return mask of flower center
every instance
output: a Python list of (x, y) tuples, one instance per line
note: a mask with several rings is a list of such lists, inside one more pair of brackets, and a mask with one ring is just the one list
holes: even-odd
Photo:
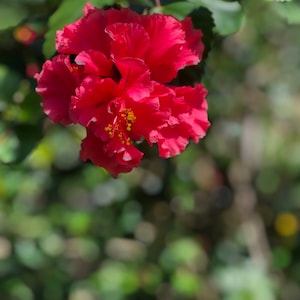
[(112, 123), (108, 124), (104, 129), (108, 134), (110, 138), (117, 137), (118, 137), (122, 144), (130, 145), (131, 143), (131, 139), (128, 135), (132, 129), (132, 124), (135, 122), (136, 118), (131, 108), (123, 108), (120, 112), (120, 114), (116, 116)]

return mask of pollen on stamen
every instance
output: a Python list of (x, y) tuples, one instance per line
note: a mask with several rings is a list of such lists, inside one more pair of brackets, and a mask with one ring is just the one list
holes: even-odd
[(109, 124), (103, 129), (107, 132), (108, 132), (109, 137), (112, 138), (114, 137), (114, 131), (111, 124)]
[(128, 121), (133, 122), (137, 119), (136, 118), (133, 112), (131, 110), (128, 112), (127, 119)]
[(111, 125), (107, 125), (104, 129), (106, 131), (111, 131), (112, 130), (112, 126)]
[(126, 108), (122, 110), (121, 116), (124, 120), (125, 121), (126, 127), (125, 127), (127, 131), (131, 131), (132, 129), (132, 124), (135, 122), (136, 118), (133, 112), (130, 108), (128, 109)]
[(131, 129), (132, 125), (133, 124), (128, 123), (130, 124), (127, 124), (127, 128), (126, 129), (127, 131), (131, 131), (132, 127)]
[(127, 146), (131, 145), (131, 140), (129, 136), (126, 141), (126, 145), (129, 145)]

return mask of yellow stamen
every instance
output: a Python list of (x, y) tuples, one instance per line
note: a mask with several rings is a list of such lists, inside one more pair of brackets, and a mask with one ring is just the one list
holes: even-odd
[(113, 123), (107, 125), (104, 129), (108, 134), (110, 138), (112, 138), (116, 135), (118, 137), (122, 144), (130, 145), (131, 143), (131, 138), (126, 136), (128, 135), (125, 133), (125, 129), (129, 133), (132, 129), (132, 125), (136, 120), (136, 118), (132, 109), (128, 108), (123, 108), (120, 113), (119, 115), (114, 118)]

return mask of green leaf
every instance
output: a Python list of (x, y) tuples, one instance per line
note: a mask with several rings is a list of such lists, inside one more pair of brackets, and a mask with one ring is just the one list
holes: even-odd
[(12, 3), (1, 3), (0, 6), (0, 30), (4, 30), (10, 27), (16, 26), (17, 25), (24, 19), (28, 16), (28, 13), (25, 8), (20, 6)]
[(196, 261), (198, 263), (205, 259), (204, 253), (200, 245), (191, 238), (182, 238), (175, 241), (168, 246), (162, 253), (160, 258), (161, 260), (161, 265), (167, 270), (171, 270), (175, 269), (178, 265), (184, 266), (195, 265)]
[(42, 136), (42, 126), (36, 124), (32, 125), (28, 124), (16, 124), (11, 126), (0, 124), (0, 161), (4, 163), (9, 164), (18, 163), (24, 160), (27, 156), (35, 147)]
[[(45, 41), (43, 45), (43, 53), (46, 58), (50, 58), (55, 52), (55, 41), (56, 31), (63, 29), (64, 26), (73, 22), (83, 16), (83, 10), (86, 0), (64, 0), (54, 14), (50, 17), (48, 25), (49, 29), (45, 36)], [(92, 0), (88, 2), (98, 7), (102, 7), (106, 5), (112, 5), (114, 1), (112, 0)]]
[(0, 105), (1, 107), (1, 102), (6, 103), (10, 101), (13, 96), (13, 95), (18, 89), (20, 84), (21, 78), (20, 74), (3, 64), (0, 64)]
[(217, 0), (203, 0), (206, 4), (207, 8), (212, 11), (216, 26), (216, 31), (221, 35), (227, 35), (232, 34), (238, 31), (243, 23), (244, 17), (240, 3), (236, 1), (234, 2), (228, 2)]
[(215, 30), (218, 34), (223, 35), (228, 35), (238, 31), (242, 24), (243, 20), (243, 15), (242, 11), (241, 6), (238, 1), (228, 2), (221, 0), (191, 0), (184, 2), (177, 2), (167, 5), (162, 8), (162, 12), (165, 14), (170, 14), (177, 18), (182, 20), (194, 10), (201, 7), (205, 7), (211, 11), (215, 22)]
[(183, 268), (178, 268), (172, 275), (171, 279), (171, 283), (173, 287), (176, 292), (183, 296), (190, 297), (196, 297), (196, 296), (203, 287), (203, 285), (202, 278), (196, 274), (195, 274), (190, 271)]
[(20, 115), (19, 113), (20, 120), (18, 120), (22, 123), (27, 123), (34, 124), (42, 119), (44, 115), (40, 103), (41, 103), (41, 99), (39, 95), (34, 91), (32, 91), (27, 95), (25, 96), (24, 101), (22, 101), (19, 105), (20, 111)]
[(293, 2), (284, 2), (282, 3), (273, 3), (274, 8), (278, 15), (285, 19), (290, 24), (300, 24), (300, 5)]
[(181, 1), (183, 2), (178, 2), (172, 3), (168, 5), (162, 7), (162, 12), (165, 14), (169, 14), (180, 20), (182, 20), (188, 15), (195, 9), (196, 9), (201, 6), (197, 4), (199, 3), (186, 1), (185, 2)]
[(43, 45), (43, 53), (46, 58), (50, 58), (54, 54), (55, 50), (55, 43), (56, 31), (63, 28), (63, 26), (70, 23), (75, 21), (77, 19), (82, 15), (82, 11), (84, 4), (84, 0), (66, 0), (62, 2), (62, 3), (52, 16), (50, 17), (48, 25), (49, 29), (45, 36), (45, 41)]
[(19, 124), (15, 126), (14, 130), (17, 137), (19, 141), (19, 146), (16, 150), (15, 162), (20, 162), (25, 159), (30, 152), (35, 148), (42, 137), (43, 136), (41, 124), (35, 124), (31, 125), (27, 124)]
[(14, 134), (12, 130), (10, 130), (0, 123), (0, 161), (4, 163), (9, 163), (13, 161), (15, 157), (14, 153), (16, 148), (18, 147), (18, 140)]

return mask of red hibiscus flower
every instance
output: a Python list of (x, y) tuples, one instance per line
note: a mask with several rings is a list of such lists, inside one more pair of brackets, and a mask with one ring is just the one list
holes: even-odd
[(65, 125), (79, 123), (87, 129), (87, 135), (82, 144), (81, 157), (84, 161), (90, 160), (95, 164), (104, 168), (116, 178), (120, 172), (128, 172), (140, 164), (143, 154), (135, 147), (135, 143), (143, 138), (151, 145), (157, 142), (160, 156), (166, 158), (174, 156), (182, 152), (191, 138), (196, 142), (204, 136), (209, 126), (207, 115), (206, 91), (201, 84), (191, 87), (173, 87), (166, 84), (176, 77), (180, 69), (199, 63), (203, 52), (202, 31), (193, 29), (190, 18), (180, 22), (171, 16), (159, 15), (139, 15), (127, 8), (102, 10), (87, 4), (82, 18), (57, 32), (56, 47), (59, 54), (51, 60), (46, 61), (41, 72), (35, 76), (38, 83), (36, 90), (43, 98), (42, 107), (52, 121)]

